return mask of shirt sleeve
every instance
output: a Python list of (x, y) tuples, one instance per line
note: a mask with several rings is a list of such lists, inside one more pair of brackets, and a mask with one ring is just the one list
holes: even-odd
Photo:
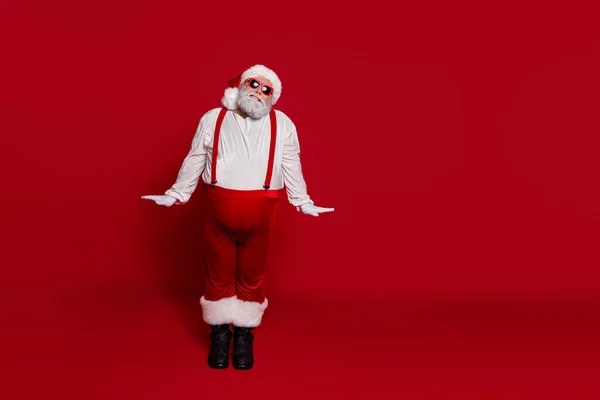
[(197, 187), (200, 176), (204, 169), (206, 163), (207, 155), (204, 143), (207, 134), (206, 130), (207, 124), (207, 116), (205, 115), (200, 121), (192, 141), (191, 147), (179, 171), (176, 181), (172, 187), (164, 193), (176, 198), (179, 205), (187, 202)]
[(303, 177), (300, 159), (300, 149), (299, 142), (295, 125), (288, 120), (290, 128), (285, 140), (284, 145), (282, 164), (282, 171), (287, 194), (289, 202), (295, 206), (300, 206), (307, 203), (314, 204), (307, 193), (307, 186)]

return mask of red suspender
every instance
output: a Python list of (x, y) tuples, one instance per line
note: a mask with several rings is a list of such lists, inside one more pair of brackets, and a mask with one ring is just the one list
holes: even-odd
[(273, 170), (274, 156), (276, 144), (277, 125), (276, 120), (276, 115), (274, 110), (270, 110), (270, 115), (271, 135), (269, 157), (267, 171), (267, 173), (264, 186), (262, 187), (266, 190), (270, 189), (270, 184)]
[[(267, 191), (270, 187), (270, 182), (272, 177), (275, 151), (276, 145), (277, 126), (276, 119), (276, 115), (274, 110), (270, 110), (270, 120), (271, 134), (269, 155), (266, 179), (263, 188)], [(217, 183), (216, 176), (216, 168), (218, 153), (219, 141), (221, 126), (227, 110), (226, 108), (222, 108), (217, 119), (215, 129), (214, 135), (212, 156), (211, 173), (211, 184), (214, 185)]]
[(212, 156), (211, 175), (211, 184), (214, 185), (217, 183), (216, 176), (216, 168), (218, 152), (219, 143), (219, 139), (222, 122), (227, 112), (227, 108), (222, 108), (217, 119), (214, 133), (213, 148)]

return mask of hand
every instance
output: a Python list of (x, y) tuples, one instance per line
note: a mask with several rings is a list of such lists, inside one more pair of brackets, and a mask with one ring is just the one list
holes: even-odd
[(177, 199), (171, 196), (167, 195), (146, 195), (148, 196), (143, 196), (140, 198), (145, 199), (152, 200), (156, 202), (156, 204), (165, 206), (169, 207), (173, 205), (177, 200)]
[(319, 216), (319, 213), (329, 212), (333, 212), (335, 208), (325, 208), (319, 207), (309, 203), (302, 205), (298, 207), (296, 207), (297, 211), (303, 210), (301, 211), (305, 214), (310, 215), (317, 217)]

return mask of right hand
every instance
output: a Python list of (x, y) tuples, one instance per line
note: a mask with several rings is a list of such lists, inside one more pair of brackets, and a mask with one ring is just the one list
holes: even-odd
[(145, 199), (156, 201), (155, 202), (156, 204), (161, 205), (168, 207), (169, 207), (176, 203), (177, 199), (171, 196), (167, 195), (147, 195), (140, 198)]

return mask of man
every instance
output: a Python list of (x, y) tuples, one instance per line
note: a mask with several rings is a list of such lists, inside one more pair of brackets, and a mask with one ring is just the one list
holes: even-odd
[(222, 100), (223, 108), (212, 109), (202, 117), (193, 139), (191, 147), (181, 167), (174, 185), (162, 195), (141, 196), (164, 206), (186, 203), (202, 179), (201, 202), (204, 214), (203, 222), (207, 240), (206, 247), (207, 275), (205, 292), (200, 300), (204, 321), (211, 326), (211, 344), (208, 361), (211, 368), (227, 368), (229, 361), (229, 348), (232, 335), (228, 325), (233, 323), (234, 333), (233, 367), (237, 369), (251, 369), (254, 363), (252, 330), (260, 325), (263, 314), (268, 305), (263, 286), (263, 279), (272, 230), (279, 199), (286, 193), (289, 202), (305, 214), (315, 216), (335, 209), (317, 207), (308, 195), (301, 168), (299, 143), (295, 126), (285, 113), (271, 109), (281, 95), (282, 85), (277, 75), (264, 65), (255, 65), (230, 81)]

